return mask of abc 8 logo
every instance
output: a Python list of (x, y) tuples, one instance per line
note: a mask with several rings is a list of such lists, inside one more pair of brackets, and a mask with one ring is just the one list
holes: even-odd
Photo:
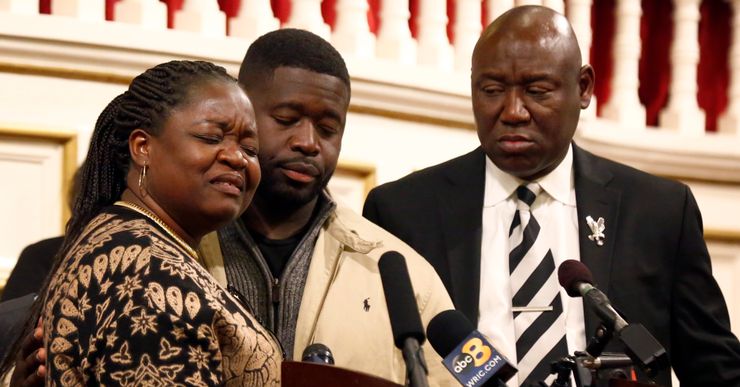
[(454, 358), (453, 364), (455, 373), (460, 373), (466, 370), (471, 364), (475, 367), (479, 367), (486, 363), (490, 358), (492, 353), (491, 348), (483, 343), (481, 339), (477, 337), (473, 337), (462, 346), (461, 353)]

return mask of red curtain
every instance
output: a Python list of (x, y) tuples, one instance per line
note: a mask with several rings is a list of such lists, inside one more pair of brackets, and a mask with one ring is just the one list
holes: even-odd
[(602, 107), (609, 100), (610, 94), (610, 83), (613, 66), (613, 38), (615, 30), (615, 0), (597, 0), (593, 3), (591, 19), (592, 35), (592, 44), (590, 52), (590, 62), (594, 68), (596, 75), (596, 80), (594, 89), (594, 93), (598, 102), (597, 109), (597, 115), (601, 114)]
[(659, 112), (667, 105), (670, 82), (671, 78), (670, 49), (673, 38), (673, 7), (672, 0), (642, 0), (643, 15), (641, 21), (641, 36), (642, 46), (639, 64), (639, 73), (640, 83), (638, 93), (640, 100), (645, 107), (647, 124), (654, 126), (658, 125)]
[[(729, 79), (728, 54), (730, 44), (732, 11), (729, 3), (712, 0), (703, 0), (700, 7), (701, 17), (699, 28), (700, 60), (697, 73), (698, 85), (698, 105), (706, 111), (706, 131), (716, 131), (717, 117), (727, 108), (727, 95)], [(641, 102), (646, 106), (647, 125), (657, 125), (660, 112), (668, 103), (671, 78), (670, 65), (670, 49), (673, 39), (673, 6), (671, 0), (642, 0), (643, 15), (641, 22), (641, 32), (642, 46), (639, 68), (640, 87), (638, 92)], [(595, 91), (600, 107), (609, 100), (612, 69), (612, 53), (614, 32), (615, 0), (595, 0), (592, 11), (593, 42), (591, 52), (591, 60), (597, 75)]]
[(706, 127), (707, 131), (717, 131), (717, 117), (724, 112), (728, 104), (729, 78), (729, 49), (731, 42), (731, 26), (732, 8), (728, 2), (704, 0), (701, 6), (701, 20), (699, 26), (700, 58), (698, 69), (698, 100), (700, 107), (705, 110), (707, 123)]

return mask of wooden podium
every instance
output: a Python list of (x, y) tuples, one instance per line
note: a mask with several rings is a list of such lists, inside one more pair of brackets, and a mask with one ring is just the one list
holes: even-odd
[(281, 377), (282, 381), (281, 386), (286, 387), (332, 387), (353, 386), (376, 387), (402, 387), (400, 385), (384, 379), (368, 374), (330, 365), (293, 361), (283, 361), (281, 369)]

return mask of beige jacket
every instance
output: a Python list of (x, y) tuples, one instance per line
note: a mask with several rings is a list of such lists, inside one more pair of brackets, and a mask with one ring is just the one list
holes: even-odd
[[(394, 250), (402, 254), (406, 259), (424, 329), (431, 319), (439, 313), (454, 308), (445, 288), (435, 271), (422, 257), (399, 239), (348, 209), (339, 206), (323, 227), (318, 237), (309, 270), (298, 318), (294, 352), (298, 361), (304, 349), (312, 343), (323, 343), (330, 348), (338, 366), (363, 372), (404, 384), (405, 380), (405, 366), (401, 351), (395, 347), (377, 263), (383, 252)], [(212, 234), (202, 242), (201, 251), (205, 265), (218, 281), (225, 286), (226, 278), (217, 238)], [(423, 349), (430, 371), (429, 383), (433, 386), (452, 386), (456, 383), (441, 363), (441, 359), (429, 344), (425, 342)]]

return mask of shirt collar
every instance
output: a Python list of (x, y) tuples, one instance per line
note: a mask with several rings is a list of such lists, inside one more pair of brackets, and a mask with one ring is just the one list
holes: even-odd
[[(576, 202), (573, 173), (573, 149), (571, 144), (566, 155), (559, 165), (547, 175), (536, 180), (545, 192), (555, 200), (560, 202), (566, 205), (575, 206)], [(508, 199), (515, 191), (517, 187), (526, 181), (515, 177), (501, 170), (486, 156), (485, 186), (483, 207), (491, 207), (499, 203)]]

